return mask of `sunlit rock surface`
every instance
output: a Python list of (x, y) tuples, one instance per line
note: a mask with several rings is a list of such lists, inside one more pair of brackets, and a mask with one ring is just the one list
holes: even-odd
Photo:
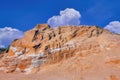
[[(6, 80), (7, 79), (1, 78), (5, 76), (9, 76), (7, 80), (14, 80), (12, 78), (19, 80), (22, 75), (23, 80), (25, 79), (32, 80), (120, 80), (120, 35), (110, 33), (109, 31), (100, 28), (96, 26), (65, 26), (53, 28), (46, 24), (39, 24), (34, 28), (26, 32), (25, 33), (23, 38), (14, 40), (10, 46), (8, 53), (3, 53), (0, 59), (0, 67), (1, 73), (0, 73), (2, 77), (0, 77), (2, 80)], [(17, 72), (18, 75), (16, 77), (14, 76)], [(7, 72), (5, 73), (3, 75), (3, 72)], [(7, 74), (7, 73), (11, 73), (12, 74)]]

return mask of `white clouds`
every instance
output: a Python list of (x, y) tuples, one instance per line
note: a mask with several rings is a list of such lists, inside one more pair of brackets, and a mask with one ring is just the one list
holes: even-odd
[(106, 26), (103, 28), (109, 30), (111, 32), (120, 34), (120, 21), (113, 21), (111, 22)]
[(5, 46), (4, 45), (0, 45), (0, 48), (5, 48)]
[(67, 8), (67, 9), (60, 11), (60, 15), (54, 16), (48, 19), (47, 23), (51, 26), (54, 27), (58, 26), (71, 25), (79, 25), (80, 23), (81, 14), (76, 10), (72, 8)]
[(0, 28), (0, 47), (5, 47), (11, 43), (14, 39), (19, 38), (23, 36), (23, 32), (17, 29), (9, 27), (3, 27), (5, 28)]

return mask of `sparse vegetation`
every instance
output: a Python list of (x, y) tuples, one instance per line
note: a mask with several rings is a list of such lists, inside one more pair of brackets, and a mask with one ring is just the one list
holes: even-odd
[(0, 48), (0, 53), (3, 53), (6, 49), (7, 48)]
[(10, 45), (6, 48), (0, 48), (0, 54), (4, 52), (4, 51), (8, 52), (9, 50)]

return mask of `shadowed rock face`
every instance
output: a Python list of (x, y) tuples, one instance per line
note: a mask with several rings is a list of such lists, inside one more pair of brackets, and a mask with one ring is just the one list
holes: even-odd
[[(120, 35), (113, 34), (108, 31), (95, 26), (66, 26), (54, 28), (50, 28), (50, 26), (46, 24), (39, 24), (34, 28), (26, 32), (25, 33), (23, 38), (16, 40), (13, 41), (7, 54), (3, 54), (5, 55), (0, 59), (0, 69), (1, 71), (10, 72), (23, 72), (30, 73), (41, 72), (42, 69), (45, 69), (47, 74), (47, 71), (55, 72), (59, 72), (56, 70), (61, 70), (63, 74), (66, 74), (66, 73), (63, 72), (68, 72), (67, 74), (69, 77), (73, 75), (79, 80), (119, 80), (120, 74)], [(50, 66), (53, 65), (52, 67)]]

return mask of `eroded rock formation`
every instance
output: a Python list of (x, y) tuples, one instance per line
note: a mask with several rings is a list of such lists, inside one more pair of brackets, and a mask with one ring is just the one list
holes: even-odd
[(45, 65), (49, 66), (55, 64), (52, 68), (50, 67), (46, 69), (48, 70), (56, 72), (57, 70), (56, 69), (60, 70), (64, 72), (65, 71), (69, 72), (71, 73), (67, 75), (72, 75), (70, 74), (76, 75), (76, 79), (80, 80), (119, 80), (120, 78), (120, 35), (110, 33), (109, 31), (100, 28), (96, 26), (65, 26), (61, 27), (53, 28), (46, 24), (39, 24), (34, 28), (26, 32), (25, 33), (23, 38), (14, 40), (10, 46), (8, 53), (4, 53), (4, 54), (5, 55), (0, 58), (0, 70), (3, 71), (11, 73), (11, 72), (15, 72), (34, 73), (40, 71), (43, 67), (41, 67), (42, 65), (46, 68), (47, 67)]

